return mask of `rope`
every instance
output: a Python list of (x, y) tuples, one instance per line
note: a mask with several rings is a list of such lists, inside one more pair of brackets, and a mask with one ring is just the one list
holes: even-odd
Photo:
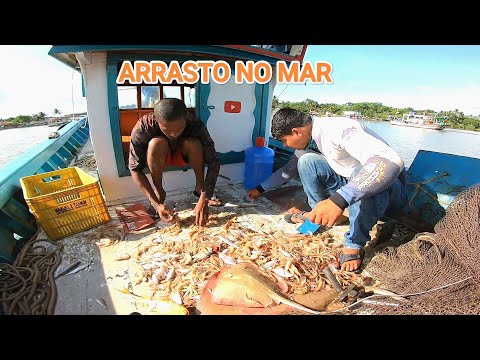
[[(54, 276), (54, 274), (61, 262), (61, 257), (60, 253), (63, 249), (63, 245), (46, 239), (32, 239), (24, 245), (15, 262), (13, 265), (4, 263), (0, 264), (0, 302), (6, 315), (54, 315), (57, 296), (57, 291)], [(54, 250), (49, 250), (39, 242), (46, 242), (54, 246)]]
[(80, 128), (83, 129), (87, 126), (88, 122), (88, 116), (85, 122)]
[(279, 101), (280, 97), (286, 89), (290, 84), (291, 83), (287, 84), (283, 90), (281, 92), (277, 98)]
[(423, 192), (436, 201), (437, 201), (442, 204), (448, 206), (449, 204), (439, 199), (431, 194), (421, 186), (424, 185), (445, 176), (446, 176), (450, 175), (446, 172), (426, 180), (422, 182), (417, 182), (413, 183), (407, 182), (407, 184), (412, 185), (414, 185), (415, 189), (415, 191), (412, 197), (409, 201), (409, 205), (412, 210), (416, 210), (415, 209), (413, 205), (413, 200), (415, 199), (419, 192), (419, 190)]

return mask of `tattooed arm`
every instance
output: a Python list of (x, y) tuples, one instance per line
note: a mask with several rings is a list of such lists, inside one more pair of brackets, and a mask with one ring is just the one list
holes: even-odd
[(297, 165), (299, 156), (296, 151), (291, 157), (289, 161), (282, 167), (275, 172), (268, 178), (261, 183), (256, 189), (262, 193), (271, 189), (277, 186), (282, 185), (286, 183), (297, 176), (298, 176), (298, 172)]
[(382, 141), (360, 128), (351, 127), (343, 132), (340, 147), (344, 149), (350, 155), (359, 161), (362, 166), (360, 170), (354, 173), (348, 183), (337, 191), (330, 199), (338, 206), (343, 209), (356, 202), (364, 198), (372, 196), (384, 190), (394, 182), (404, 168), (404, 162), (394, 150)]

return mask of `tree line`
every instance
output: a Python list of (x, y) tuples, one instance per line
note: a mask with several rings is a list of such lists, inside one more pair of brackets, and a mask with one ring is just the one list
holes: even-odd
[[(43, 112), (39, 112), (39, 113), (31, 115), (19, 115), (15, 117), (11, 117), (6, 119), (0, 119), (0, 122), (3, 122), (8, 123), (14, 125), (23, 125), (33, 123), (38, 123), (45, 122), (47, 114)], [(54, 109), (53, 114), (53, 116), (57, 115), (61, 116), (61, 111), (57, 109)]]
[(401, 119), (403, 114), (415, 111), (418, 114), (426, 113), (440, 117), (446, 118), (446, 127), (468, 130), (480, 131), (480, 119), (472, 116), (467, 116), (462, 112), (457, 109), (450, 111), (444, 111), (436, 112), (430, 109), (415, 109), (411, 107), (403, 108), (390, 107), (378, 102), (368, 102), (339, 104), (329, 103), (319, 103), (315, 100), (309, 99), (299, 102), (280, 101), (277, 96), (273, 96), (272, 108), (290, 107), (303, 112), (315, 112), (321, 116), (328, 114), (333, 115), (342, 115), (344, 111), (353, 111), (360, 112), (363, 117), (371, 120), (386, 121), (390, 115)]

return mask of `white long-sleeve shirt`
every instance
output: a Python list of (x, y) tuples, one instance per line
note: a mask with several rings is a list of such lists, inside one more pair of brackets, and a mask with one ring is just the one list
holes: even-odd
[[(313, 117), (312, 136), (319, 150), (324, 156), (328, 163), (336, 173), (350, 180), (347, 184), (339, 189), (331, 198), (337, 205), (341, 204), (345, 207), (354, 203), (365, 197), (371, 196), (382, 191), (393, 183), (404, 168), (403, 160), (380, 136), (356, 120), (344, 117)], [(303, 153), (297, 150), (291, 160), (282, 168), (278, 170), (268, 179), (261, 184), (265, 190), (284, 183), (298, 175), (297, 164), (298, 159)], [(351, 179), (352, 173), (361, 164), (361, 170)]]

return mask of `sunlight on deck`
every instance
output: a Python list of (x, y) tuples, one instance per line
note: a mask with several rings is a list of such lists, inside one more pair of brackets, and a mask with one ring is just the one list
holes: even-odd
[[(110, 206), (109, 211), (112, 217), (111, 222), (61, 240), (65, 246), (61, 268), (65, 268), (70, 264), (76, 261), (80, 261), (84, 264), (89, 264), (88, 268), (71, 275), (66, 275), (57, 280), (58, 296), (56, 314), (128, 314), (135, 311), (145, 313), (146, 309), (138, 299), (121, 291), (126, 289), (135, 294), (149, 299), (152, 294), (152, 289), (145, 283), (135, 284), (142, 273), (142, 269), (135, 259), (135, 254), (142, 245), (159, 236), (156, 230), (169, 225), (158, 221), (155, 226), (133, 234), (127, 234), (125, 239), (109, 246), (100, 246), (108, 241), (103, 239), (120, 240), (119, 231), (120, 222), (114, 210), (115, 206)], [(288, 232), (295, 233), (296, 225), (286, 223), (283, 219), (282, 211), (278, 206), (262, 197), (254, 206), (242, 208), (234, 207), (212, 208), (211, 213), (229, 212), (238, 214), (237, 221), (248, 224), (249, 228), (256, 230), (281, 230)], [(217, 190), (218, 196), (225, 202), (233, 205), (240, 204), (245, 193), (241, 185), (220, 186)], [(193, 203), (197, 200), (191, 193), (184, 195), (179, 195), (169, 198), (179, 203), (180, 216), (183, 218), (193, 215)], [(339, 235), (346, 231), (346, 225), (334, 228), (338, 240), (342, 239)], [(188, 230), (184, 230), (177, 238), (188, 238)], [(125, 257), (126, 253), (130, 256), (128, 260), (116, 261), (117, 258)], [(104, 300), (106, 308), (102, 305)]]
[[(171, 225), (159, 221), (149, 228), (133, 233), (124, 234), (114, 206), (109, 206), (108, 209), (112, 219), (110, 222), (60, 240), (64, 244), (63, 259), (58, 272), (77, 261), (81, 261), (83, 269), (73, 274), (61, 276), (57, 281), (58, 297), (55, 314), (119, 314), (126, 315), (136, 311), (142, 314), (153, 314), (146, 304), (153, 295), (156, 300), (161, 299), (147, 283), (141, 281), (144, 270), (136, 256), (139, 249), (150, 241), (161, 237), (165, 240), (169, 237), (157, 231)], [(280, 230), (286, 233), (296, 233), (297, 225), (287, 223), (283, 218), (285, 209), (263, 197), (252, 203), (244, 203), (245, 191), (241, 184), (217, 186), (216, 193), (226, 206), (210, 209), (211, 214), (216, 214), (222, 217), (236, 214), (238, 222), (255, 231), (275, 231)], [(193, 206), (197, 199), (189, 190), (186, 194), (176, 195), (167, 194), (167, 200), (177, 202), (180, 218), (193, 217)], [(348, 229), (348, 225), (341, 225), (329, 230), (335, 243), (342, 244), (343, 235)], [(190, 229), (185, 228), (174, 238), (188, 240)], [(94, 153), (88, 145), (79, 160)], [(225, 225), (220, 221), (208, 229), (214, 230)], [(85, 169), (93, 176), (97, 176), (96, 171)], [(300, 185), (299, 182), (292, 181), (289, 185)], [(38, 238), (46, 238), (45, 234), (41, 233)], [(132, 203), (126, 203), (121, 206), (127, 206)], [(142, 202), (146, 207), (148, 203)]]

